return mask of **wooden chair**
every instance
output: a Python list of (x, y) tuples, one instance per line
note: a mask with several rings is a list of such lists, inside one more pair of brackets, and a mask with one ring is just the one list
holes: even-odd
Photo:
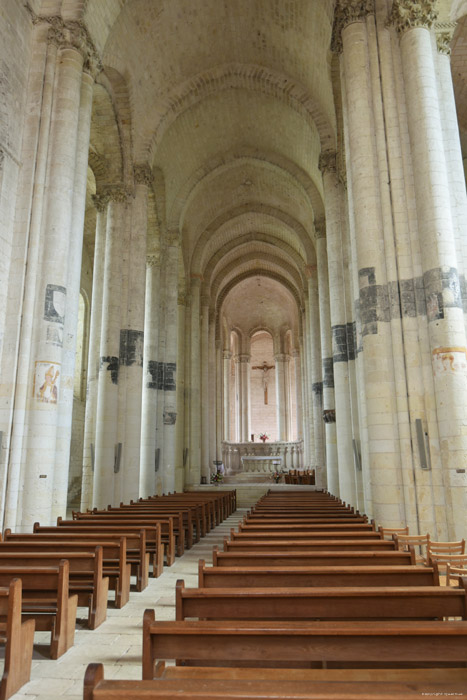
[[(425, 564), (427, 561), (426, 552), (430, 539), (430, 534), (422, 535), (402, 535), (394, 534), (393, 537), (396, 543), (397, 548), (405, 552), (411, 544), (415, 549), (417, 563), (421, 563)], [(417, 552), (417, 547), (418, 549), (418, 555)]]
[[(445, 570), (447, 562), (453, 563), (453, 557), (456, 566), (456, 558), (465, 554), (465, 541), (464, 539), (460, 541), (446, 542), (434, 542), (430, 541), (427, 548), (427, 563), (431, 566), (434, 561), (437, 562), (441, 570)], [(463, 566), (460, 562), (459, 566)]]
[(409, 535), (409, 527), (407, 526), (403, 528), (383, 528), (381, 525), (377, 528), (384, 540), (385, 539), (392, 539), (393, 534), (402, 535)]
[(462, 584), (462, 580), (464, 577), (467, 581), (467, 555), (462, 555), (464, 556), (458, 558), (462, 560), (463, 566), (453, 565), (451, 562), (447, 562), (446, 567), (446, 585), (449, 586), (451, 585), (451, 581), (457, 583), (460, 587)]

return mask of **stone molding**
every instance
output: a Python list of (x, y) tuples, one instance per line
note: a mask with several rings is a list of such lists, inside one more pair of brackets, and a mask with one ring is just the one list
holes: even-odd
[(353, 23), (364, 21), (368, 15), (374, 13), (374, 0), (337, 0), (334, 16), (334, 21), (331, 44), (332, 51), (336, 53), (342, 53), (343, 48), (342, 41), (342, 31), (348, 26)]
[(436, 0), (394, 0), (391, 12), (388, 21), (394, 25), (398, 34), (401, 35), (410, 29), (419, 28), (432, 29), (437, 17)]
[(94, 79), (102, 69), (102, 62), (99, 54), (91, 38), (88, 30), (84, 23), (80, 21), (64, 21), (62, 17), (57, 15), (49, 16), (41, 16), (36, 14), (27, 3), (25, 6), (31, 17), (33, 25), (44, 24), (49, 24), (49, 30), (47, 36), (47, 41), (54, 44), (60, 48), (74, 48), (82, 54), (84, 62), (83, 71), (90, 73)]
[(319, 163), (318, 165), (319, 169), (323, 174), (327, 172), (336, 173), (337, 171), (337, 156), (336, 151), (332, 150), (328, 150), (321, 153), (319, 157)]
[(133, 169), (134, 173), (134, 179), (136, 184), (143, 184), (149, 187), (153, 182), (153, 174), (149, 164), (145, 163), (143, 164), (136, 164)]
[(92, 200), (97, 211), (102, 213), (106, 210), (110, 197), (108, 192), (92, 195)]

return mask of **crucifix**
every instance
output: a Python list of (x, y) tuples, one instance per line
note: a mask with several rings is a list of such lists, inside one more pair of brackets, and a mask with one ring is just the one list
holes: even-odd
[(269, 370), (274, 369), (275, 365), (268, 366), (266, 361), (263, 361), (263, 364), (260, 366), (253, 366), (252, 369), (255, 370), (261, 370), (263, 373), (262, 379), (264, 394), (264, 404), (268, 404), (268, 383), (269, 379), (268, 374)]

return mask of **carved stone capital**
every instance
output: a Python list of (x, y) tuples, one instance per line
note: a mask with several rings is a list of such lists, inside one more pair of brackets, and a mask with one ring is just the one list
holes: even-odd
[(64, 21), (62, 17), (57, 15), (47, 16), (37, 15), (27, 3), (25, 6), (31, 17), (33, 25), (46, 24), (50, 26), (47, 36), (47, 41), (54, 44), (58, 47), (65, 48), (73, 48), (79, 51), (83, 57), (83, 70), (91, 74), (93, 78), (102, 70), (102, 64), (101, 59), (97, 50), (84, 23), (80, 21)]
[(314, 224), (315, 230), (315, 238), (316, 240), (327, 237), (326, 236), (326, 228), (325, 221), (321, 219), (322, 220), (315, 220)]
[(106, 210), (110, 197), (108, 192), (92, 195), (92, 200), (97, 211), (99, 212), (103, 212)]
[(342, 32), (349, 24), (364, 21), (368, 15), (374, 13), (374, 0), (337, 0), (336, 5), (331, 45), (331, 50), (337, 53), (342, 53)]
[(437, 49), (440, 54), (451, 56), (451, 43), (457, 23), (455, 22), (435, 22), (435, 28), (437, 45)]
[(150, 166), (146, 163), (143, 164), (138, 164), (134, 165), (134, 179), (136, 184), (144, 184), (149, 187), (153, 181), (153, 174)]
[(329, 172), (335, 173), (337, 170), (337, 160), (336, 151), (332, 150), (328, 150), (321, 153), (319, 159), (319, 168), (322, 173)]
[(223, 359), (226, 360), (231, 360), (232, 356), (232, 352), (228, 350), (224, 350), (223, 353)]
[(202, 307), (209, 306), (210, 302), (210, 296), (208, 295), (202, 295), (200, 299), (200, 303)]
[(421, 28), (432, 29), (437, 17), (436, 0), (394, 0), (389, 20), (395, 27), (398, 34), (401, 35), (407, 31), (414, 28)]
[(280, 363), (280, 362), (284, 363), (288, 361), (289, 361), (290, 357), (288, 354), (284, 353), (281, 353), (274, 356), (274, 359), (276, 363)]
[(105, 193), (108, 197), (110, 202), (126, 203), (129, 197), (128, 191), (122, 186), (108, 186), (105, 191)]
[(251, 358), (252, 357), (248, 354), (239, 354), (235, 356), (235, 361), (241, 363), (249, 363)]
[(167, 247), (179, 247), (180, 243), (180, 239), (179, 236), (178, 231), (170, 231), (172, 232), (167, 232), (164, 238)]
[(0, 147), (0, 168), (3, 168), (3, 166), (5, 158), (5, 152)]
[(188, 302), (187, 295), (183, 292), (181, 292), (179, 291), (177, 299), (177, 304), (180, 306), (187, 306)]
[(160, 266), (160, 254), (158, 253), (151, 253), (146, 256), (146, 262), (147, 266), (151, 268)]

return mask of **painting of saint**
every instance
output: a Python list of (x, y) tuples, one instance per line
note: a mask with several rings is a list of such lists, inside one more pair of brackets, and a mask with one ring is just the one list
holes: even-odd
[(35, 388), (35, 398), (39, 401), (43, 403), (57, 404), (58, 400), (59, 385), (60, 371), (58, 363), (44, 362), (36, 362), (35, 380), (34, 384)]

